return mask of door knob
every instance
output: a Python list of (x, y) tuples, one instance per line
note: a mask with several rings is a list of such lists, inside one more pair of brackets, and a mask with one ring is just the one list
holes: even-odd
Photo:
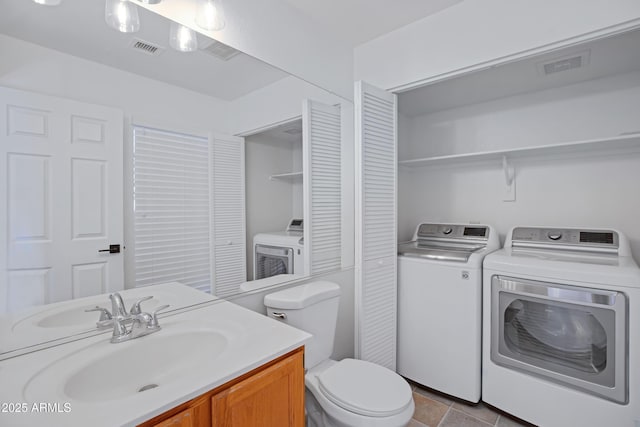
[(106, 249), (98, 250), (98, 252), (107, 252), (111, 254), (116, 254), (121, 252), (120, 249), (120, 245), (118, 244), (113, 244), (109, 246), (109, 249)]

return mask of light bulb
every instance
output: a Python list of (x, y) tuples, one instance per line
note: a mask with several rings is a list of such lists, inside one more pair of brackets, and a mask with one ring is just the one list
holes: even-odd
[(221, 30), (225, 25), (224, 14), (220, 0), (198, 0), (195, 19), (197, 25), (204, 29), (216, 31)]
[(140, 28), (140, 23), (138, 13), (137, 6), (132, 3), (128, 0), (106, 0), (105, 7), (105, 22), (111, 27), (123, 33), (130, 33), (137, 32)]
[(61, 4), (61, 0), (32, 0), (36, 3), (41, 5), (52, 6), (57, 6)]
[(170, 31), (170, 46), (175, 49), (182, 52), (189, 52), (196, 51), (198, 47), (196, 33), (189, 28), (175, 22), (171, 22)]

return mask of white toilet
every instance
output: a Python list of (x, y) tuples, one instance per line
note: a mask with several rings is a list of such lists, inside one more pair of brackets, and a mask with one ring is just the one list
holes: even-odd
[(318, 281), (280, 291), (265, 296), (264, 301), (269, 316), (310, 333), (314, 336), (305, 347), (306, 388), (305, 403), (308, 427), (399, 427), (406, 426), (411, 419), (414, 411), (414, 403), (410, 386), (402, 377), (387, 368), (365, 361), (350, 359), (335, 361), (328, 358), (332, 355), (340, 294), (340, 288), (337, 284), (325, 281)]

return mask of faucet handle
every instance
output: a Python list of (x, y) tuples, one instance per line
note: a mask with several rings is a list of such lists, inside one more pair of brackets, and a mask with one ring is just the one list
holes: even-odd
[(147, 296), (140, 299), (134, 303), (129, 311), (130, 315), (137, 315), (142, 313), (142, 311), (140, 305), (143, 302), (149, 300), (153, 298), (153, 296)]
[(99, 322), (107, 321), (112, 319), (112, 315), (111, 314), (107, 309), (97, 306), (94, 308), (83, 310), (86, 312), (94, 312), (99, 311), (101, 312), (99, 320)]
[(165, 305), (158, 307), (152, 314), (152, 318), (148, 326), (151, 328), (159, 328), (158, 318), (157, 317), (158, 313), (170, 307), (170, 305)]

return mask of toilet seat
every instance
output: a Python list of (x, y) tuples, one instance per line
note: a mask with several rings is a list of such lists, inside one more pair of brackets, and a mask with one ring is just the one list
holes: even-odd
[(351, 359), (344, 359), (327, 369), (318, 376), (318, 389), (326, 398), (339, 407), (356, 414), (371, 417), (389, 417), (405, 411), (413, 402), (411, 389), (406, 382), (396, 373), (386, 368), (366, 361)]

